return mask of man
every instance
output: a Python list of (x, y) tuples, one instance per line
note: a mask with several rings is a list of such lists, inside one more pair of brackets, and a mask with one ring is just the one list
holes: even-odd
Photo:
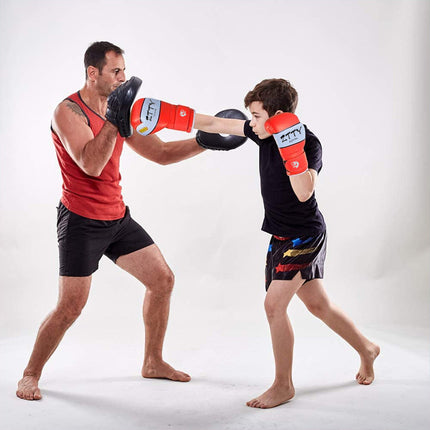
[[(125, 67), (122, 49), (108, 42), (95, 42), (86, 51), (84, 60), (86, 71), (86, 80), (83, 88), (60, 103), (55, 110), (52, 123), (52, 135), (63, 179), (63, 190), (58, 212), (57, 224), (60, 259), (59, 295), (58, 304), (41, 325), (29, 362), (18, 385), (17, 396), (29, 400), (42, 399), (38, 384), (44, 365), (53, 353), (67, 330), (80, 314), (88, 298), (92, 276), (102, 255), (107, 256), (145, 285), (146, 291), (143, 307), (143, 316), (145, 327), (145, 353), (141, 375), (147, 378), (165, 378), (177, 381), (186, 382), (190, 380), (190, 375), (175, 369), (162, 360), (163, 342), (168, 320), (170, 297), (174, 282), (174, 276), (159, 249), (145, 230), (132, 219), (121, 195), (119, 163), (124, 141), (139, 155), (162, 165), (173, 163), (192, 157), (205, 150), (194, 138), (180, 141), (164, 142), (154, 134), (146, 137), (130, 130), (130, 109), (141, 83), (140, 79), (134, 77), (125, 83)], [(194, 112), (187, 107), (173, 107), (177, 112), (169, 116), (175, 123), (169, 127), (185, 131), (191, 131)]]

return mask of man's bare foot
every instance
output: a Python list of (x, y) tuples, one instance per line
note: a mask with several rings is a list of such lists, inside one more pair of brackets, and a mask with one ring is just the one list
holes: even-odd
[(18, 383), (18, 388), (16, 394), (19, 398), (27, 400), (40, 400), (42, 397), (40, 391), (38, 387), (38, 378), (34, 376), (24, 376)]
[(160, 361), (156, 362), (154, 361), (144, 363), (142, 370), (142, 376), (145, 378), (156, 378), (167, 379), (175, 381), (184, 382), (188, 382), (192, 379), (188, 374), (176, 370), (164, 361)]
[(258, 397), (246, 403), (250, 407), (267, 409), (265, 408), (272, 408), (280, 405), (289, 401), (294, 397), (295, 393), (294, 387), (291, 385), (286, 386), (274, 383), (268, 390)]
[(374, 374), (373, 364), (380, 352), (380, 347), (372, 343), (366, 354), (361, 357), (361, 365), (359, 370), (356, 376), (356, 380), (357, 380), (359, 384), (366, 385), (370, 385), (373, 381), (375, 377)]

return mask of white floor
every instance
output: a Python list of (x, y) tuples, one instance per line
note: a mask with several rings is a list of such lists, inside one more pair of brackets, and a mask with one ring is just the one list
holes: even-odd
[(43, 399), (37, 402), (24, 401), (15, 397), (16, 384), (25, 365), (34, 340), (34, 334), (1, 340), (0, 387), (1, 411), (0, 428), (7, 430), (62, 428), (66, 429), (148, 429), (251, 430), (255, 429), (370, 430), (430, 429), (430, 360), (428, 331), (367, 328), (365, 333), (380, 344), (382, 352), (376, 363), (377, 380), (370, 386), (360, 386), (353, 380), (359, 364), (354, 351), (325, 327), (296, 329), (294, 376), (297, 395), (293, 401), (271, 410), (252, 409), (245, 406), (245, 402), (264, 391), (272, 381), (273, 369), (269, 335), (266, 327), (252, 328), (242, 324), (226, 329), (232, 324), (208, 318), (204, 329), (189, 324), (186, 329), (170, 324), (164, 357), (175, 366), (190, 373), (194, 379), (189, 383), (178, 383), (162, 380), (149, 380), (139, 377), (142, 354), (140, 331), (117, 332), (107, 325), (108, 330), (103, 330), (103, 323), (96, 330), (88, 321), (73, 327), (47, 365), (41, 383)]

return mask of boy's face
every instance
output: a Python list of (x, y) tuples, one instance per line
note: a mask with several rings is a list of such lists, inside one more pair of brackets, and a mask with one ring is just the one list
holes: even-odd
[(252, 116), (250, 123), (250, 127), (251, 126), (254, 133), (261, 139), (267, 138), (271, 136), (265, 129), (264, 125), (269, 116), (266, 110), (263, 109), (263, 103), (259, 101), (253, 101), (249, 106), (249, 110)]

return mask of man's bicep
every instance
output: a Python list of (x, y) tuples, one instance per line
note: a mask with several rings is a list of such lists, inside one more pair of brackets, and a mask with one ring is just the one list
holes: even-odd
[(59, 137), (65, 148), (74, 161), (78, 163), (81, 158), (83, 147), (95, 137), (87, 122), (87, 118), (77, 104), (67, 100), (66, 100), (57, 107), (54, 113), (52, 125), (55, 132)]

